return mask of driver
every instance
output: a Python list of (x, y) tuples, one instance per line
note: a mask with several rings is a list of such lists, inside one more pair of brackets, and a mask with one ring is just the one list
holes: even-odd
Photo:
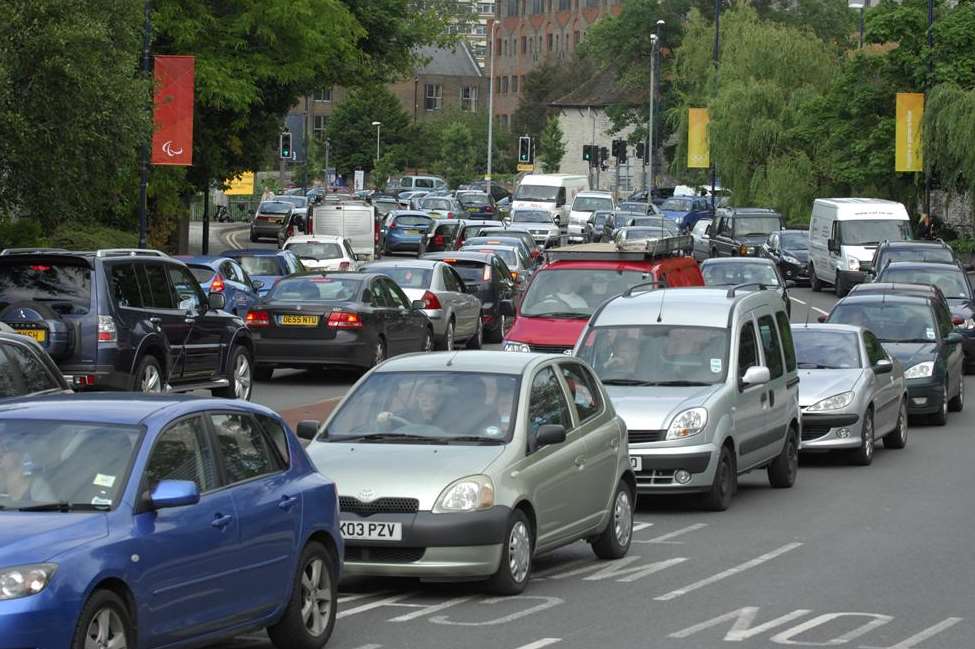
[(588, 310), (588, 302), (576, 292), (574, 279), (571, 273), (561, 273), (557, 281), (555, 293), (551, 295), (551, 299), (555, 299), (565, 304), (570, 308)]
[(53, 491), (41, 477), (32, 475), (29, 459), (25, 449), (15, 440), (2, 440), (0, 444), (0, 498), (8, 503), (26, 505), (32, 503), (44, 503), (56, 501)]
[(446, 404), (446, 386), (438, 381), (426, 381), (419, 384), (416, 392), (415, 403), (404, 412), (398, 413), (387, 411), (380, 412), (377, 416), (377, 424), (386, 425), (397, 422), (407, 425), (417, 425), (434, 426), (442, 412), (443, 408)]
[(612, 331), (610, 341), (611, 349), (610, 356), (604, 365), (605, 370), (612, 370), (621, 374), (625, 378), (632, 378), (637, 372), (639, 368), (640, 352), (640, 339), (638, 330), (634, 329)]
[(594, 299), (594, 303), (601, 303), (610, 297), (610, 284), (604, 273), (597, 273), (592, 276), (591, 283), (592, 295)]

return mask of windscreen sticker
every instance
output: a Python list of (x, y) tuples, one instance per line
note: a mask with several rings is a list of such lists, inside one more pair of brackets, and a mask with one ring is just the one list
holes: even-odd
[(111, 506), (113, 501), (109, 498), (103, 498), (97, 496), (92, 499), (91, 504), (98, 506)]
[(98, 473), (95, 477), (93, 481), (94, 485), (108, 488), (112, 488), (115, 484), (116, 478), (115, 476), (106, 475)]
[(485, 434), (489, 437), (496, 437), (501, 436), (502, 432), (500, 428), (496, 426), (491, 426), (485, 429)]
[(934, 328), (926, 328), (926, 338), (930, 340), (935, 340), (936, 336)]
[(711, 372), (717, 374), (721, 373), (722, 369), (722, 359), (718, 358), (711, 358), (710, 361), (710, 366)]

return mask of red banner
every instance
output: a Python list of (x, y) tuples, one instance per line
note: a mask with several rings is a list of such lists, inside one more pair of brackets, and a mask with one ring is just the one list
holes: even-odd
[(194, 91), (195, 59), (191, 56), (154, 56), (155, 95), (154, 100), (154, 124), (151, 161), (156, 165), (175, 165), (192, 166)]

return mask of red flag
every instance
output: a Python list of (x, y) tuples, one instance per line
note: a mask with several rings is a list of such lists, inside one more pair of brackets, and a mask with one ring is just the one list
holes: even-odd
[(154, 100), (154, 124), (151, 161), (156, 165), (175, 165), (192, 166), (194, 89), (195, 58), (191, 56), (154, 56), (155, 95)]

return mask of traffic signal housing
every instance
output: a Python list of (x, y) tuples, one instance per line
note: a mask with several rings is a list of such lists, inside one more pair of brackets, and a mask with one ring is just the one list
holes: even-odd
[(616, 150), (614, 156), (616, 158), (617, 164), (625, 164), (627, 161), (627, 142), (621, 139), (616, 141)]
[(582, 159), (590, 163), (591, 167), (593, 163), (593, 150), (595, 147), (591, 145), (583, 145), (583, 155)]
[(292, 143), (292, 134), (288, 131), (283, 131), (279, 137), (279, 154), (280, 158), (289, 160), (293, 158)]
[(528, 136), (523, 136), (519, 138), (519, 151), (518, 162), (529, 164), (533, 162), (532, 138)]
[(638, 142), (636, 145), (636, 157), (641, 160), (644, 159), (645, 153), (645, 142)]

